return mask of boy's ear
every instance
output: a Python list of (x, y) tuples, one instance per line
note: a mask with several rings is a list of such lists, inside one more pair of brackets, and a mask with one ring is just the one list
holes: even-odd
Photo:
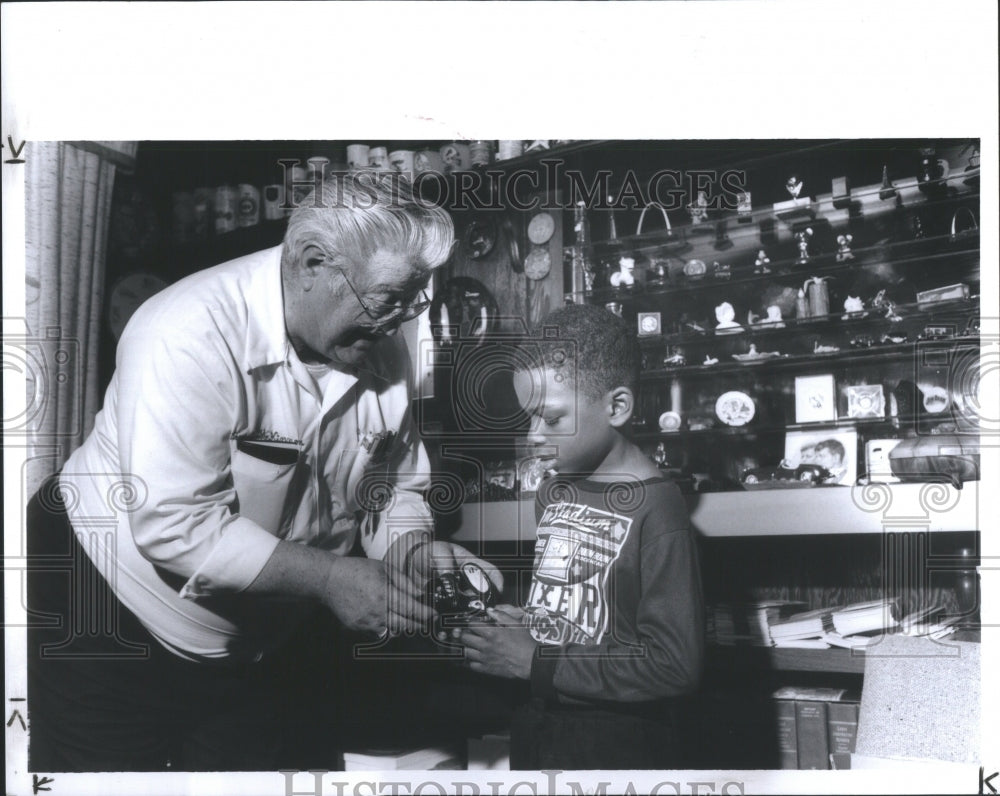
[(620, 386), (611, 391), (608, 395), (608, 409), (610, 417), (610, 425), (615, 428), (621, 428), (631, 420), (635, 405), (634, 393), (628, 387)]

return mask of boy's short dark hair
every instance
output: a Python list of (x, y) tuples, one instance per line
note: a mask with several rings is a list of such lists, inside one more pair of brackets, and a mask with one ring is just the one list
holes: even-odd
[(533, 331), (532, 339), (526, 346), (531, 362), (522, 360), (521, 370), (540, 364), (556, 372), (562, 372), (575, 381), (577, 388), (592, 400), (597, 400), (614, 388), (624, 385), (638, 395), (641, 354), (636, 336), (627, 323), (620, 317), (601, 307), (583, 304), (570, 304), (555, 310), (546, 316)]

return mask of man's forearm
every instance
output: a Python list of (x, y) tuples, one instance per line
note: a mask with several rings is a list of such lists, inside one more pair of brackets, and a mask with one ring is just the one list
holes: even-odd
[(278, 595), (304, 598), (323, 602), (331, 572), (336, 566), (340, 557), (326, 551), (292, 542), (280, 541), (258, 575), (247, 589), (247, 593)]

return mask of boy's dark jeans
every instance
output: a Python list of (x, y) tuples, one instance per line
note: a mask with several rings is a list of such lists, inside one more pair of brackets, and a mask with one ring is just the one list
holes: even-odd
[(515, 711), (511, 729), (511, 769), (516, 770), (584, 770), (673, 769), (682, 767), (674, 717), (668, 706), (661, 710), (629, 711), (627, 705), (621, 710), (552, 706), (539, 699), (533, 699)]
[(337, 714), (323, 709), (335, 673), (307, 649), (325, 649), (324, 644), (298, 645), (294, 655), (282, 654), (252, 665), (200, 664), (180, 658), (163, 647), (117, 599), (82, 548), (62, 506), (56, 477), (49, 478), (28, 504), (27, 513), (28, 590), (28, 674), (29, 768), (34, 771), (275, 770), (280, 767), (335, 767), (336, 754), (331, 737)]

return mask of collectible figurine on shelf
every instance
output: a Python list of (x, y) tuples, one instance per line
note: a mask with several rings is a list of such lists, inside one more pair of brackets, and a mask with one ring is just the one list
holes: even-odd
[(786, 189), (794, 201), (797, 200), (801, 192), (803, 184), (800, 178), (796, 175), (792, 175), (788, 179), (785, 184)]
[(851, 249), (851, 243), (854, 237), (849, 234), (841, 234), (837, 238), (838, 249), (836, 255), (836, 261), (839, 263), (845, 262), (855, 259)]
[(741, 332), (744, 328), (734, 321), (735, 311), (732, 305), (728, 302), (723, 302), (715, 308), (715, 313), (717, 321), (716, 334), (728, 334)]
[[(710, 355), (706, 355), (704, 362), (702, 364), (706, 366), (716, 365), (719, 361), (718, 358), (714, 357)], [(693, 424), (690, 428), (694, 428)]]
[(882, 182), (879, 193), (880, 200), (884, 201), (893, 197), (896, 196), (896, 191), (892, 183), (889, 178), (887, 166), (883, 165)]
[(757, 254), (754, 265), (754, 274), (767, 274), (771, 272), (769, 267), (770, 260), (764, 249), (760, 249)]
[(862, 317), (868, 316), (864, 309), (864, 303), (860, 297), (848, 296), (844, 302), (844, 307), (845, 313), (842, 317), (843, 320)]
[(675, 353), (664, 358), (663, 363), (664, 367), (682, 367), (687, 364), (686, 357), (681, 353)]
[(808, 249), (808, 243), (813, 233), (812, 227), (808, 227), (803, 230), (796, 232), (794, 236), (797, 242), (798, 252), (798, 257), (795, 264), (804, 264), (808, 263), (810, 257)]
[(698, 191), (696, 202), (688, 206), (688, 211), (691, 217), (691, 221), (692, 225), (697, 225), (706, 222), (708, 218), (708, 202), (706, 193), (703, 191)]
[(665, 262), (659, 259), (653, 259), (647, 271), (647, 283), (651, 285), (660, 285), (666, 282), (667, 276), (667, 268)]
[(766, 317), (762, 319), (752, 312), (748, 312), (748, 323), (752, 325), (767, 326), (771, 328), (784, 328), (783, 318), (781, 314), (781, 310), (778, 305), (772, 304), (767, 307), (766, 312)]
[(664, 469), (668, 463), (664, 442), (659, 442), (652, 457), (653, 460), (660, 469)]
[(840, 347), (832, 344), (822, 344), (817, 340), (814, 344), (814, 353), (819, 354), (836, 353), (840, 351)]
[(611, 275), (609, 280), (612, 286), (617, 288), (622, 287), (632, 287), (635, 283), (635, 277), (634, 273), (635, 267), (635, 261), (633, 257), (622, 256), (618, 262), (619, 270)]

